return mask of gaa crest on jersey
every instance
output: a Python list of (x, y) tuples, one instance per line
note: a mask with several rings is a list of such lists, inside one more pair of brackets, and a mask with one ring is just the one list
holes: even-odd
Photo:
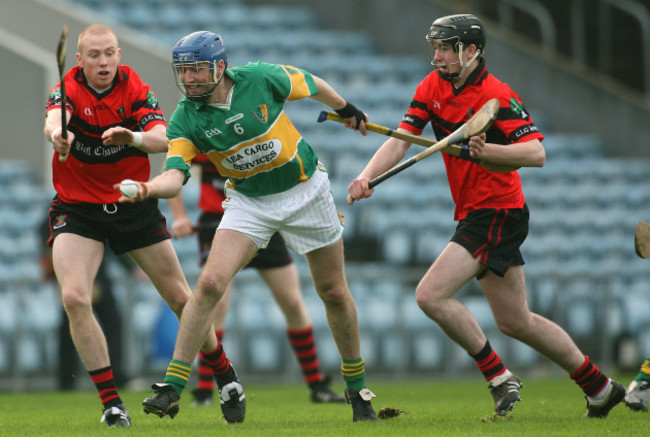
[(261, 104), (257, 106), (253, 112), (256, 118), (261, 122), (265, 124), (268, 122), (268, 106), (265, 104)]
[(290, 66), (283, 65), (282, 67), (286, 70), (289, 75), (295, 75), (299, 73), (300, 72), (296, 69)]
[(465, 122), (469, 121), (471, 118), (475, 113), (474, 109), (470, 108), (469, 108), (466, 113), (464, 119)]
[(156, 106), (158, 102), (156, 94), (151, 90), (150, 89), (147, 93), (147, 104), (152, 107)]
[(64, 214), (56, 216), (53, 225), (53, 229), (55, 230), (65, 226), (66, 224), (67, 214)]
[(56, 87), (58, 88), (53, 89), (50, 94), (50, 99), (60, 99), (61, 97), (61, 89), (60, 87)]
[(518, 115), (522, 117), (522, 119), (527, 119), (528, 115), (525, 111), (522, 104), (513, 97), (510, 101), (510, 107), (513, 112)]

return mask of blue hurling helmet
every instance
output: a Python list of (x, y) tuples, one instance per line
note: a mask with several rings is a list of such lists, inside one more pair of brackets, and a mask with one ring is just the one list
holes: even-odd
[[(223, 60), (227, 68), (227, 53), (221, 36), (217, 34), (207, 31), (197, 31), (182, 38), (175, 44), (172, 50), (172, 63), (177, 86), (185, 96), (194, 101), (205, 101), (214, 91), (223, 77), (223, 74), (217, 78), (218, 70), (217, 65), (220, 60)], [(211, 81), (205, 82), (188, 84), (184, 83), (182, 73), (187, 69), (194, 69), (197, 73), (202, 69), (208, 68), (212, 74), (210, 75)], [(205, 93), (199, 95), (195, 94), (188, 94), (187, 85), (202, 86), (206, 87)]]

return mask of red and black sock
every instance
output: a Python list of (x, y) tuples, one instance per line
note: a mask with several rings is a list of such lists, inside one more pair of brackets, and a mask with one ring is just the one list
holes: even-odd
[(607, 385), (609, 378), (600, 371), (594, 364), (590, 362), (589, 357), (585, 355), (585, 360), (582, 366), (572, 374), (570, 376), (581, 388), (586, 395), (590, 397), (594, 397)]
[(324, 378), (319, 369), (319, 364), (313, 331), (313, 327), (311, 325), (304, 329), (298, 330), (287, 329), (287, 336), (297, 358), (303, 374), (305, 382), (310, 385), (319, 381)]
[[(204, 359), (204, 354), (201, 350), (199, 353), (199, 362), (197, 370), (198, 378), (197, 384), (197, 388), (203, 390), (214, 390), (214, 373), (208, 362)], [(223, 337), (224, 331), (222, 330), (215, 331), (217, 338), (221, 341)]]
[(234, 370), (231, 365), (229, 360), (227, 357), (220, 341), (218, 341), (218, 347), (213, 351), (209, 353), (203, 353), (202, 358), (205, 362), (212, 370), (215, 379), (219, 388), (237, 379)]
[(122, 401), (118, 393), (116, 384), (114, 379), (112, 366), (103, 368), (88, 372), (97, 389), (100, 398), (103, 404), (105, 409), (122, 404)]
[(209, 365), (204, 358), (204, 354), (201, 350), (199, 353), (199, 362), (197, 370), (198, 379), (197, 384), (197, 388), (203, 390), (214, 390), (214, 378), (213, 380), (214, 373), (212, 369)]
[(507, 369), (500, 359), (499, 355), (494, 352), (488, 340), (483, 348), (477, 355), (471, 355), (474, 359), (476, 364), (483, 375), (486, 381), (490, 381), (497, 376), (502, 374), (507, 371)]

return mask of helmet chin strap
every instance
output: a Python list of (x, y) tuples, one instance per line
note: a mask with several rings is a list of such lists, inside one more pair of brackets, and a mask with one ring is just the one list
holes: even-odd
[(215, 68), (213, 75), (214, 86), (212, 88), (206, 95), (206, 100), (212, 95), (222, 80), (225, 74), (225, 68), (221, 76), (217, 78), (217, 73), (218, 69)]
[(467, 62), (463, 62), (462, 57), (462, 53), (464, 49), (464, 46), (462, 42), (458, 42), (458, 46), (459, 60), (456, 62), (445, 64), (447, 66), (459, 64), (461, 68), (458, 73), (445, 73), (442, 78), (450, 82), (453, 82), (463, 76), (466, 70), (481, 54), (481, 50), (477, 49), (475, 53)]
[(217, 77), (218, 70), (216, 67), (213, 76), (213, 82), (214, 84), (211, 90), (199, 96), (189, 97), (188, 98), (196, 102), (203, 102), (207, 101), (214, 92), (222, 80), (225, 74), (225, 69), (221, 76)]
[(224, 71), (218, 79), (217, 76), (218, 68), (218, 64), (215, 60), (213, 64), (214, 66), (213, 80), (215, 84), (215, 89), (217, 85), (218, 86), (221, 81), (222, 80), (225, 73), (225, 69), (224, 67)]
[[(461, 68), (460, 72), (458, 74), (457, 78), (462, 77), (464, 74), (467, 68), (479, 57), (481, 53), (481, 50), (477, 48), (475, 54), (465, 63), (463, 63), (462, 59), (462, 55), (459, 56), (459, 61)], [(463, 43), (459, 41), (459, 54), (462, 54), (463, 48)]]

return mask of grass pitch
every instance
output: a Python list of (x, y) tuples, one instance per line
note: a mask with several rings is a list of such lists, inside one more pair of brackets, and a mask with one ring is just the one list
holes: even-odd
[[(408, 413), (395, 418), (380, 420), (375, 423), (352, 423), (351, 408), (346, 404), (312, 405), (304, 385), (280, 386), (245, 386), (247, 397), (247, 417), (242, 425), (228, 425), (222, 420), (219, 406), (195, 408), (190, 405), (191, 397), (188, 393), (182, 398), (180, 414), (174, 420), (143, 414), (140, 402), (151, 393), (122, 391), (121, 395), (132, 417), (133, 426), (129, 429), (108, 429), (100, 423), (101, 405), (95, 391), (27, 393), (0, 393), (0, 433), (4, 436), (111, 436), (122, 435), (156, 437), (169, 436), (196, 437), (215, 436), (337, 436), (519, 436), (647, 436), (650, 432), (650, 414), (631, 412), (622, 404), (614, 408), (606, 419), (585, 419), (586, 402), (577, 386), (568, 378), (531, 379), (524, 376), (524, 387), (521, 392), (523, 401), (518, 403), (509, 417), (493, 417), (493, 402), (486, 384), (478, 378), (471, 380), (429, 380), (388, 383), (368, 381), (377, 396), (373, 401), (376, 411), (385, 406), (402, 409)], [(626, 385), (630, 377), (620, 377), (619, 381)], [(342, 391), (342, 383), (335, 387)]]

